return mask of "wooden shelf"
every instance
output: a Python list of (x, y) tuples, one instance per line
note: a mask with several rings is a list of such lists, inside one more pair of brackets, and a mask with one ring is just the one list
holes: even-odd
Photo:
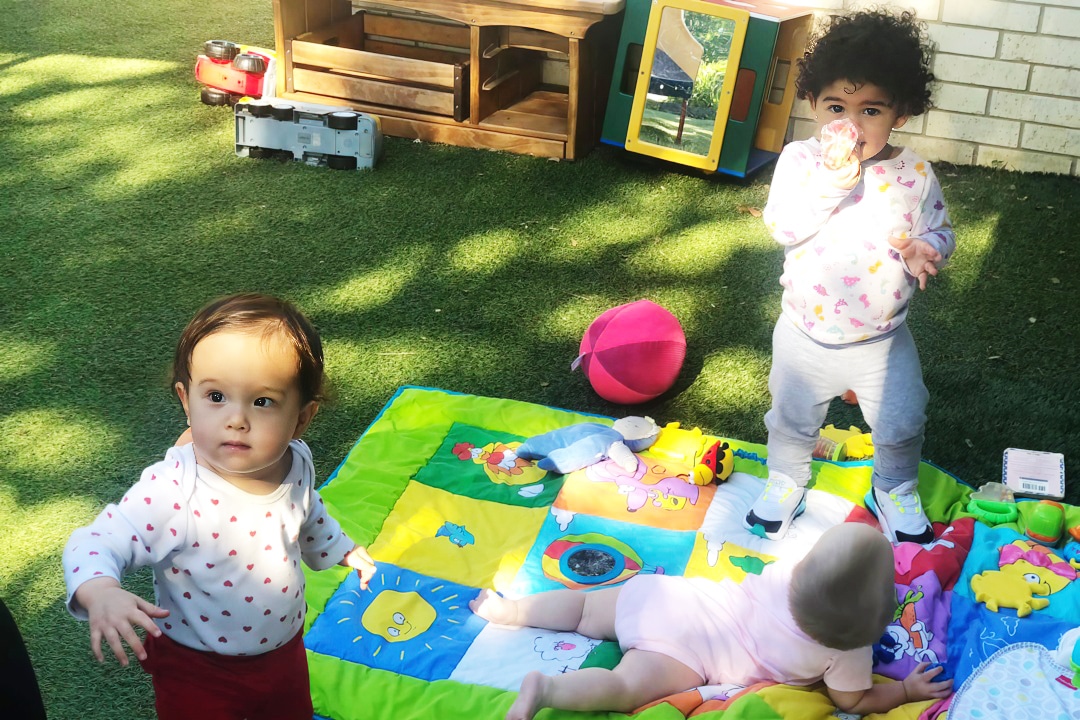
[(479, 123), (482, 128), (554, 140), (568, 141), (568, 94), (549, 91), (535, 91), (522, 100), (504, 109), (495, 112)]
[[(622, 0), (545, 0), (539, 4), (522, 0), (378, 0), (380, 6), (417, 12), (406, 17), (353, 11), (351, 0), (274, 0), (275, 37), (282, 66), (278, 81), (279, 97), (349, 106), (380, 117), (384, 134), (567, 159), (578, 158), (598, 143), (622, 13)], [(570, 83), (561, 88), (543, 85), (543, 63), (553, 55), (565, 55)]]

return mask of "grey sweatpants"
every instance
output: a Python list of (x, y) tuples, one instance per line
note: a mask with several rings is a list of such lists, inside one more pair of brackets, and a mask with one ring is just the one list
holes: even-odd
[(874, 451), (873, 486), (888, 492), (904, 481), (916, 480), (923, 442), (928, 396), (916, 347), (907, 325), (903, 324), (886, 338), (873, 342), (830, 347), (815, 342), (788, 319), (781, 316), (773, 333), (773, 356), (769, 382), (773, 405), (765, 417), (768, 434), (768, 465), (770, 470), (785, 473), (803, 487), (809, 482), (812, 451), (832, 400), (848, 389), (855, 390), (864, 418), (871, 428)]

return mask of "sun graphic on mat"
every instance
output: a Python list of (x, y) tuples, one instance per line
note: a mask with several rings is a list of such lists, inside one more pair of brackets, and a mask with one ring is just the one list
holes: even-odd
[[(368, 632), (355, 636), (353, 643), (367, 640), (376, 644), (371, 657), (377, 656), (390, 643), (407, 643), (420, 637), (434, 625), (442, 610), (445, 623), (460, 624), (446, 613), (460, 609), (463, 605), (457, 588), (448, 588), (444, 585), (424, 586), (419, 579), (412, 580), (412, 587), (403, 590), (387, 587), (386, 577), (381, 577), (365, 592), (375, 596), (366, 602), (362, 591), (352, 590), (347, 597), (340, 600), (339, 605), (355, 605), (359, 611), (361, 606), (366, 605), (360, 614), (359, 623)], [(339, 624), (351, 621), (356, 623), (356, 617), (346, 616), (338, 620)], [(400, 586), (403, 578), (399, 576), (391, 578), (394, 586)], [(407, 649), (401, 649), (399, 659), (404, 660)], [(423, 647), (431, 650), (431, 644), (423, 641)], [(381, 638), (386, 643), (378, 642), (374, 636)], [(451, 639), (442, 634), (442, 639)]]

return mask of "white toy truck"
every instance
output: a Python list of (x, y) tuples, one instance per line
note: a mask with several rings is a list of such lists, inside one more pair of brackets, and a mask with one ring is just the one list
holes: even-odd
[(236, 153), (240, 157), (264, 158), (287, 157), (313, 165), (324, 165), (330, 168), (347, 170), (372, 168), (382, 151), (382, 135), (378, 118), (367, 114), (341, 107), (270, 99), (237, 102), (234, 108)]

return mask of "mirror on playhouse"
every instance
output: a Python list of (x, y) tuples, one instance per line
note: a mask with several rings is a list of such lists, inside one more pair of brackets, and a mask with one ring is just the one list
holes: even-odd
[(744, 177), (779, 156), (794, 99), (794, 60), (802, 54), (812, 18), (811, 9), (750, 0), (627, 0), (602, 136), (604, 143), (623, 146), (626, 150), (709, 171)]
[(724, 106), (730, 105), (732, 83), (726, 71), (733, 43), (741, 46), (742, 31), (736, 41), (736, 30), (745, 31), (733, 19), (666, 6), (660, 14), (652, 60), (646, 81), (648, 85), (639, 109), (635, 106), (632, 117), (637, 142), (705, 158), (709, 156), (714, 140), (721, 143), (724, 127), (716, 121)]

